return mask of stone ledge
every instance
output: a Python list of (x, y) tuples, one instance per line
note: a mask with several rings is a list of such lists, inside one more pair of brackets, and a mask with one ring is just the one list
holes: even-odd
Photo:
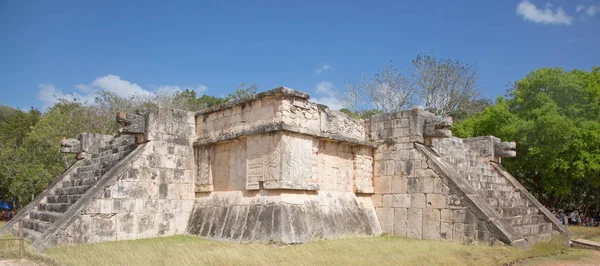
[(272, 123), (260, 126), (241, 132), (235, 132), (223, 134), (217, 137), (198, 137), (194, 142), (193, 146), (201, 146), (214, 144), (214, 143), (232, 140), (242, 137), (261, 134), (270, 133), (278, 131), (286, 131), (315, 137), (328, 140), (353, 144), (357, 146), (366, 146), (375, 148), (379, 145), (377, 143), (350, 138), (328, 133), (317, 132), (312, 130), (288, 125), (280, 122), (281, 123)]
[(231, 108), (235, 106), (255, 101), (259, 99), (277, 95), (289, 96), (296, 97), (308, 100), (310, 97), (310, 95), (306, 93), (300, 91), (285, 87), (281, 87), (255, 94), (247, 98), (239, 100), (229, 102), (202, 110), (195, 113), (195, 117), (202, 115), (205, 115), (216, 112)]

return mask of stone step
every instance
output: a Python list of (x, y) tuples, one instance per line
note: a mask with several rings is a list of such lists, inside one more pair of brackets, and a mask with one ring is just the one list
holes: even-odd
[(533, 244), (541, 242), (550, 242), (552, 239), (553, 235), (550, 233), (541, 233), (541, 234), (525, 236), (525, 239), (531, 244)]
[[(35, 241), (37, 239), (41, 236), (41, 233), (27, 228), (22, 228), (23, 232), (23, 238), (28, 240), (31, 242)], [(19, 234), (18, 226), (14, 226), (12, 229), (12, 232), (14, 236), (18, 236)]]
[(48, 203), (65, 203), (72, 204), (76, 202), (82, 195), (80, 194), (66, 195), (62, 195), (59, 194), (55, 195), (50, 195), (46, 197), (47, 204)]
[(46, 211), (65, 213), (68, 209), (72, 204), (66, 203), (41, 203), (39, 204), (38, 205), (38, 210), (41, 211)]
[(552, 230), (552, 224), (550, 223), (540, 223), (536, 224), (526, 224), (518, 226), (515, 227), (516, 230), (520, 231), (523, 236), (529, 236), (533, 235), (534, 236), (542, 234), (550, 234), (551, 236)]
[(42, 233), (53, 224), (51, 223), (33, 219), (25, 219), (21, 222), (23, 223), (23, 227), (26, 228)]
[(516, 226), (530, 224), (537, 224), (544, 223), (546, 222), (545, 217), (544, 215), (539, 215), (535, 214), (533, 215), (517, 216), (500, 218), (502, 221), (507, 224), (512, 226)]
[(539, 211), (537, 207), (495, 207), (496, 211), (503, 217), (513, 217), (518, 216), (533, 215), (537, 215)]
[(32, 211), (34, 212), (30, 212), (30, 219), (32, 219), (53, 223), (59, 219), (63, 216), (63, 213), (52, 212), (46, 211)]
[(65, 187), (57, 189), (56, 188), (55, 194), (62, 195), (69, 195), (84, 194), (88, 189), (92, 187), (91, 185), (86, 185), (88, 186), (79, 186)]

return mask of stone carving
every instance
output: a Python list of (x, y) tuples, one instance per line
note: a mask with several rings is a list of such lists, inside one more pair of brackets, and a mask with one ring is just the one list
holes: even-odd
[(129, 134), (141, 134), (145, 133), (145, 121), (144, 114), (138, 111), (139, 112), (133, 113), (118, 112), (116, 118), (117, 122), (123, 126), (119, 130), (120, 133)]
[(495, 156), (505, 158), (512, 158), (516, 157), (516, 143), (514, 142), (498, 142), (500, 143), (496, 143), (494, 148)]
[(426, 137), (439, 138), (447, 138), (452, 136), (452, 132), (449, 128), (452, 123), (447, 120), (443, 118), (433, 116), (435, 117), (430, 117), (426, 118), (424, 125), (423, 135)]
[(75, 139), (62, 139), (60, 142), (60, 152), (63, 153), (80, 153), (81, 151), (81, 144), (79, 140)]

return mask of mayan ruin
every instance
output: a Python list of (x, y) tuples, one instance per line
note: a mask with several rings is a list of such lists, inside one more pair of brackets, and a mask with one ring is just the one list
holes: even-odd
[(355, 236), (375, 236), (383, 234), (418, 239), (443, 240), (467, 244), (509, 245), (526, 248), (537, 242), (547, 241), (559, 234), (570, 236), (570, 232), (508, 172), (501, 165), (502, 158), (515, 157), (515, 143), (489, 136), (464, 139), (451, 136), (451, 118), (439, 117), (420, 109), (377, 115), (368, 120), (355, 120), (342, 113), (312, 102), (306, 93), (282, 87), (254, 95), (249, 99), (225, 103), (196, 113), (172, 109), (118, 114), (116, 120), (123, 125), (116, 136), (82, 133), (77, 138), (61, 141), (61, 153), (77, 153), (77, 161), (2, 228), (3, 232), (16, 232), (15, 220), (22, 220), (26, 237), (39, 250), (59, 245), (126, 240), (190, 234), (223, 241), (290, 244)]

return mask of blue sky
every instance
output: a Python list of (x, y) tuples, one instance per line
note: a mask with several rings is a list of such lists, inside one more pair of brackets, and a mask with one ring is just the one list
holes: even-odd
[(576, 68), (590, 70), (593, 65), (600, 65), (600, 0), (564, 1), (369, 1), (58, 1), (0, 1), (0, 104), (23, 108), (43, 108), (54, 103), (54, 95), (72, 94), (89, 100), (97, 89), (107, 89), (123, 95), (151, 94), (157, 91), (190, 88), (211, 95), (221, 96), (233, 91), (240, 82), (256, 83), (262, 91), (283, 85), (310, 93), (315, 100), (332, 105), (340, 104), (330, 90), (343, 90), (346, 82), (360, 79), (361, 74), (371, 75), (391, 60), (400, 70), (409, 71), (411, 58), (434, 49), (434, 55), (478, 64), (480, 83), (491, 98), (504, 94), (508, 84), (523, 77), (532, 70), (542, 67), (561, 67), (568, 70)]

